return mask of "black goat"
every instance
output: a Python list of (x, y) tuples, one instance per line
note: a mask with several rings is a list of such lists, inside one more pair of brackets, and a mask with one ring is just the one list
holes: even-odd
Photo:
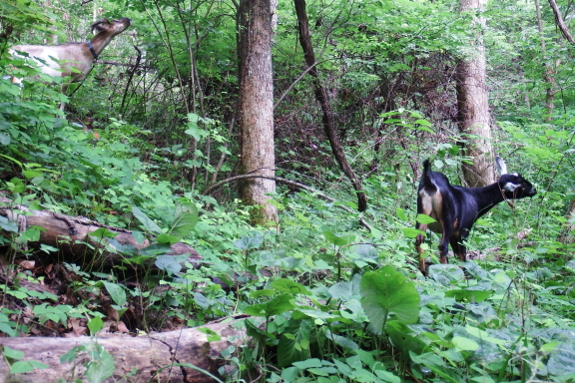
[[(429, 159), (423, 162), (424, 170), (418, 187), (417, 214), (426, 214), (437, 221), (428, 225), (417, 223), (416, 228), (426, 232), (427, 228), (437, 233), (441, 233), (441, 240), (439, 246), (441, 263), (447, 263), (448, 241), (454, 253), (462, 261), (466, 261), (466, 248), (462, 243), (467, 238), (472, 227), (476, 220), (488, 212), (492, 207), (506, 199), (517, 199), (534, 196), (536, 192), (535, 187), (518, 173), (508, 174), (505, 163), (501, 158), (497, 157), (497, 167), (501, 176), (497, 183), (484, 187), (468, 188), (451, 185), (444, 174), (431, 171)], [(416, 239), (416, 248), (419, 254), (420, 270), (426, 275), (425, 262), (422, 252), (421, 245), (425, 240), (425, 235), (419, 234)]]

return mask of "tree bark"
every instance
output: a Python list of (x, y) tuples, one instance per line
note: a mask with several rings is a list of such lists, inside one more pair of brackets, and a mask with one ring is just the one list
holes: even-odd
[(559, 10), (558, 6), (555, 0), (548, 0), (551, 7), (554, 13), (555, 17), (556, 23), (565, 39), (569, 41), (571, 43), (575, 43), (575, 41), (571, 35), (564, 21), (560, 11)]
[[(35, 258), (46, 264), (60, 262), (76, 263), (84, 269), (95, 270), (110, 270), (113, 266), (125, 264), (126, 256), (117, 251), (118, 249), (140, 251), (151, 245), (147, 239), (140, 244), (133, 236), (131, 231), (119, 228), (109, 227), (83, 217), (72, 217), (57, 213), (46, 211), (30, 211), (26, 206), (13, 205), (8, 207), (0, 207), (0, 215), (16, 223), (17, 231), (0, 230), (0, 235), (7, 237), (20, 234), (29, 228), (35, 226), (41, 228), (39, 239), (35, 241), (29, 241), (23, 245), (35, 250)], [(179, 242), (164, 250), (166, 255), (180, 255), (189, 254), (187, 261), (196, 262), (202, 258), (193, 248), (185, 244)], [(92, 235), (93, 231), (103, 228), (116, 235), (113, 239)], [(40, 250), (42, 245), (47, 245), (58, 249), (58, 253), (47, 253)], [(151, 264), (143, 266), (154, 266)]]
[(294, 0), (297, 15), (298, 19), (300, 43), (303, 49), (306, 63), (310, 69), (309, 72), (313, 78), (316, 98), (321, 106), (323, 114), (323, 123), (324, 131), (329, 141), (335, 157), (340, 167), (344, 173), (350, 180), (356, 192), (358, 200), (358, 210), (361, 212), (367, 210), (367, 197), (363, 191), (361, 182), (351, 167), (348, 163), (337, 133), (335, 121), (328, 94), (326, 89), (322, 84), (316, 65), (316, 60), (309, 32), (309, 21), (307, 16), (305, 0)]
[[(218, 368), (225, 364), (221, 352), (231, 345), (238, 347), (249, 343), (243, 322), (246, 318), (238, 317), (229, 321), (212, 323), (199, 327), (135, 337), (110, 335), (105, 337), (90, 338), (85, 336), (70, 338), (32, 337), (0, 338), (0, 348), (6, 347), (24, 352), (24, 360), (33, 360), (49, 365), (47, 369), (36, 369), (27, 373), (9, 375), (10, 368), (4, 358), (0, 358), (0, 376), (4, 377), (6, 382), (33, 383), (54, 383), (62, 379), (66, 381), (75, 381), (82, 378), (86, 370), (84, 364), (90, 361), (88, 353), (84, 351), (79, 353), (74, 363), (61, 363), (60, 357), (70, 351), (73, 347), (98, 343), (114, 358), (115, 369), (113, 375), (102, 382), (109, 383), (120, 381), (124, 378), (133, 383), (159, 382), (182, 383), (211, 383), (215, 381), (212, 377), (192, 368), (183, 366), (174, 366), (162, 369), (175, 363), (194, 365), (218, 377)], [(218, 334), (221, 340), (209, 342), (206, 334), (200, 331), (201, 327)], [(128, 376), (135, 369), (135, 374)]]
[[(239, 75), (239, 123), (241, 135), (240, 157), (243, 173), (274, 177), (275, 171), (273, 100), (273, 83), (271, 49), (272, 36), (270, 0), (241, 0), (239, 8), (239, 39), (238, 43), (240, 60)], [(277, 210), (274, 205), (269, 202), (270, 194), (275, 193), (275, 181), (268, 179), (255, 178), (247, 180), (240, 185), (240, 194), (244, 204), (256, 206), (252, 211), (252, 220), (254, 224), (268, 224), (272, 222), (277, 222)]]
[[(463, 164), (464, 179), (468, 186), (473, 187), (483, 186), (493, 183), (495, 179), (494, 160), (493, 151), (491, 143), (491, 131), (489, 120), (488, 94), (486, 84), (485, 49), (482, 36), (478, 32), (471, 44), (474, 52), (472, 57), (460, 59), (457, 65), (456, 76), (456, 86), (458, 110), (458, 123), (460, 132), (466, 135), (467, 144), (464, 145), (464, 153), (472, 159), (473, 164)], [(486, 4), (486, 0), (459, 0), (459, 13), (474, 11), (479, 13)], [(474, 17), (472, 25), (485, 26), (485, 20), (482, 16)]]
[(537, 18), (539, 32), (541, 45), (541, 49), (544, 62), (544, 72), (543, 76), (546, 84), (546, 103), (547, 115), (544, 120), (547, 122), (551, 122), (554, 111), (554, 98), (556, 91), (556, 86), (554, 77), (554, 67), (547, 62), (546, 47), (544, 38), (543, 27), (543, 23), (541, 13), (539, 0), (535, 0), (535, 3)]

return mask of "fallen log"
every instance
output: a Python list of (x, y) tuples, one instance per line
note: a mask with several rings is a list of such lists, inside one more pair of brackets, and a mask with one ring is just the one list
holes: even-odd
[[(39, 228), (39, 237), (23, 242), (22, 253), (29, 248), (33, 250), (37, 260), (44, 264), (63, 262), (74, 263), (86, 269), (93, 270), (110, 270), (113, 266), (124, 264), (130, 253), (134, 254), (143, 253), (151, 256), (161, 254), (177, 256), (189, 255), (184, 260), (195, 264), (202, 258), (191, 246), (178, 242), (171, 246), (159, 246), (144, 240), (140, 243), (133, 235), (132, 231), (120, 228), (110, 227), (84, 217), (73, 217), (54, 212), (38, 210), (30, 210), (27, 206), (17, 205), (0, 206), (0, 223), (0, 234), (7, 238), (11, 238), (20, 235), (30, 228)], [(58, 250), (46, 252), (43, 244)], [(145, 266), (152, 266), (153, 256)], [(7, 201), (0, 195), (0, 203)]]
[[(123, 380), (138, 383), (153, 382), (188, 383), (210, 383), (218, 381), (201, 369), (218, 378), (218, 370), (225, 362), (221, 352), (231, 346), (237, 347), (249, 344), (244, 322), (248, 316), (238, 316), (199, 327), (135, 337), (125, 336), (91, 337), (59, 338), (38, 337), (0, 338), (0, 346), (3, 351), (5, 346), (24, 353), (24, 360), (34, 360), (49, 366), (45, 369), (36, 369), (29, 372), (10, 375), (10, 366), (6, 363), (5, 358), (0, 358), (0, 375), (6, 381), (24, 383), (50, 383), (59, 381), (76, 381), (84, 376), (90, 357), (86, 351), (79, 352), (74, 361), (62, 363), (60, 358), (75, 347), (97, 343), (113, 356), (115, 367), (113, 374), (102, 382), (110, 383)], [(218, 335), (220, 339), (215, 341), (208, 341), (208, 335), (203, 331)], [(187, 365), (192, 365), (202, 370), (195, 369)]]

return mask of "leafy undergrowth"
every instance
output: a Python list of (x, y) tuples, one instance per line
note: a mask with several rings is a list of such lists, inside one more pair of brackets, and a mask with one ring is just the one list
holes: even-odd
[[(201, 206), (197, 223), (186, 238), (203, 257), (202, 267), (182, 271), (164, 262), (163, 273), (147, 274), (133, 280), (122, 280), (116, 271), (86, 271), (70, 264), (31, 267), (22, 263), (6, 273), (0, 322), (0, 331), (7, 336), (30, 335), (88, 335), (91, 322), (98, 318), (102, 321), (101, 331), (118, 332), (162, 331), (203, 324), (214, 319), (241, 313), (265, 318), (265, 327), (247, 324), (249, 333), (257, 342), (257, 346), (230, 347), (225, 354), (228, 367), (220, 371), (224, 380), (265, 378), (272, 382), (338, 382), (342, 381), (377, 382), (426, 381), (468, 382), (550, 381), (567, 382), (575, 380), (573, 310), (575, 263), (564, 256), (569, 249), (555, 247), (551, 240), (518, 247), (516, 237), (502, 243), (497, 256), (464, 264), (430, 265), (428, 279), (419, 274), (413, 255), (409, 211), (387, 209), (386, 225), (369, 231), (358, 226), (357, 218), (329, 203), (318, 200), (315, 196), (304, 193), (277, 199), (282, 211), (282, 230), (255, 230), (247, 224), (249, 213), (239, 207), (231, 211), (212, 202)], [(140, 214), (142, 232), (151, 224)], [(162, 266), (162, 256), (156, 256), (156, 264)]]
[[(436, 265), (436, 237), (424, 246), (433, 264), (426, 279), (417, 269), (413, 246), (415, 212), (413, 206), (415, 192), (407, 168), (376, 173), (363, 182), (371, 204), (363, 215), (341, 209), (354, 206), (338, 175), (326, 169), (322, 180), (337, 202), (326, 202), (317, 195), (301, 191), (273, 197), (281, 216), (278, 230), (249, 227), (249, 211), (234, 200), (221, 205), (214, 198), (172, 183), (164, 176), (171, 163), (146, 142), (146, 132), (113, 118), (98, 135), (68, 123), (51, 107), (39, 102), (13, 103), (11, 94), (1, 94), (0, 145), (6, 149), (0, 156), (4, 180), (0, 188), (12, 201), (36, 209), (86, 216), (108, 225), (132, 228), (142, 236), (156, 236), (172, 242), (182, 204), (197, 206), (188, 210), (191, 225), (176, 237), (192, 246), (204, 257), (200, 268), (188, 264), (186, 269), (163, 253), (144, 254), (120, 248), (127, 262), (111, 270), (93, 270), (87, 265), (61, 264), (36, 265), (27, 241), (37, 240), (38, 228), (30, 228), (20, 233), (15, 222), (0, 217), (0, 227), (13, 236), (0, 239), (7, 260), (22, 259), (4, 265), (1, 296), (0, 331), (4, 336), (94, 334), (108, 331), (134, 334), (200, 325), (218, 318), (243, 313), (266, 319), (264, 328), (247, 321), (248, 332), (257, 343), (226, 350), (224, 357), (228, 366), (220, 371), (222, 379), (230, 381), (262, 379), (272, 382), (494, 382), (575, 381), (574, 314), (575, 263), (571, 260), (574, 249), (555, 240), (568, 220), (562, 216), (570, 173), (560, 171), (547, 175), (536, 172), (541, 199), (518, 202), (514, 210), (503, 204), (476, 224), (468, 246), (488, 256), (462, 264)], [(509, 124), (505, 129), (527, 147), (525, 154), (542, 169), (552, 169), (569, 146), (568, 138), (542, 127), (533, 127), (531, 137)], [(457, 148), (443, 143), (433, 150), (445, 166), (441, 171), (455, 173)], [(146, 270), (128, 279), (124, 272), (127, 265), (142, 265), (151, 258), (158, 271)], [(13, 362), (13, 373), (41, 367), (37, 364)], [(4, 349), (5, 360), (16, 361), (20, 355)], [(109, 356), (96, 349), (101, 365), (109, 364)], [(543, 134), (545, 151), (536, 147)], [(0, 85), (12, 90), (6, 80)], [(187, 125), (195, 133), (200, 127)]]

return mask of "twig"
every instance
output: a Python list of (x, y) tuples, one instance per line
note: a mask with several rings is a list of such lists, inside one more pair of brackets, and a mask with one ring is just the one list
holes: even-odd
[[(131, 82), (136, 71), (139, 66), (141, 59), (142, 54), (139, 48), (135, 45), (134, 46), (135, 49), (138, 53), (135, 66), (130, 69), (129, 72), (129, 77), (127, 82), (120, 109), (121, 113), (124, 113), (124, 106)], [(127, 104), (126, 107), (127, 109)]]

